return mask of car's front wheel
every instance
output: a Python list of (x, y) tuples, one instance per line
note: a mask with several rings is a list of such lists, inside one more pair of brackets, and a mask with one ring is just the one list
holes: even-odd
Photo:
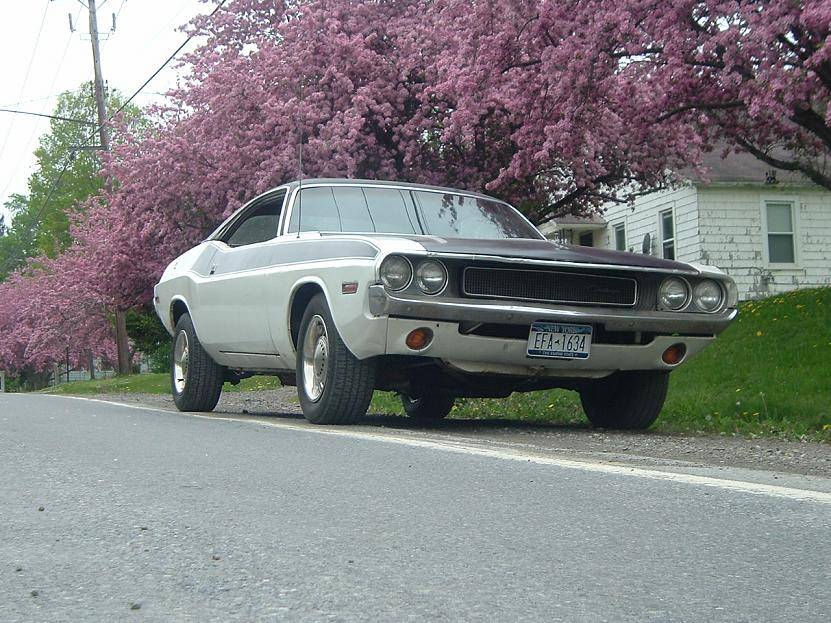
[(172, 392), (175, 405), (181, 411), (212, 411), (218, 402), (224, 381), (225, 369), (214, 361), (201, 345), (189, 314), (185, 313), (179, 319), (174, 330), (174, 344), (172, 354), (171, 377)]
[(401, 395), (401, 401), (407, 416), (419, 423), (428, 423), (440, 421), (450, 413), (455, 402), (455, 397), (445, 394), (425, 394), (419, 396)]
[(618, 372), (606, 378), (593, 381), (580, 391), (581, 402), (585, 413), (592, 424), (599, 427), (622, 429), (646, 429), (654, 423), (661, 411), (667, 395), (669, 372), (640, 371), (638, 372)]
[(375, 363), (374, 359), (358, 360), (348, 349), (338, 334), (324, 295), (320, 293), (314, 296), (309, 303), (302, 318), (297, 342), (297, 360), (296, 371), (298, 395), (304, 416), (314, 424), (346, 424), (355, 422), (365, 415), (372, 397), (375, 379)]

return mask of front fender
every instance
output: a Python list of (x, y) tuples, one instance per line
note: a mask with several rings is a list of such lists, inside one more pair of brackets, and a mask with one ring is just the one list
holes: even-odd
[(361, 278), (357, 279), (352, 278), (355, 274), (353, 265), (348, 281), (358, 281), (358, 291), (353, 294), (345, 294), (342, 290), (344, 278), (340, 271), (324, 271), (320, 274), (303, 276), (294, 283), (282, 320), (281, 343), (277, 345), (281, 353), (292, 353), (292, 359), (296, 358), (296, 350), (290, 334), (291, 316), (298, 292), (305, 286), (312, 284), (322, 291), (339, 335), (350, 352), (360, 360), (385, 353), (387, 334), (387, 319), (374, 316), (370, 313), (368, 298), (369, 286), (374, 283), (374, 267), (370, 264), (361, 271)]

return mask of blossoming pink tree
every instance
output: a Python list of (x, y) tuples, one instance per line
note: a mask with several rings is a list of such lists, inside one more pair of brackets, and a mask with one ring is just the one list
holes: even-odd
[(85, 367), (89, 356), (112, 362), (115, 354), (110, 314), (99, 292), (88, 290), (84, 285), (87, 271), (96, 269), (89, 262), (80, 248), (73, 246), (57, 259), (32, 262), (22, 271), (0, 286), (0, 362), (0, 368), (16, 373), (49, 369), (55, 362), (63, 362), (69, 352), (71, 365)]

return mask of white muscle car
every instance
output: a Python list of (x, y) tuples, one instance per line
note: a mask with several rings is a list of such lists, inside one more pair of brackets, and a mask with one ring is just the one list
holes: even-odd
[(256, 374), (276, 374), (285, 385), (296, 384), (304, 416), (314, 423), (348, 423), (364, 416), (374, 389), (398, 391), (407, 414), (424, 422), (446, 417), (457, 397), (504, 397), (513, 392), (560, 387), (578, 391), (590, 422), (603, 427), (646, 428), (657, 418), (666, 396), (669, 372), (704, 349), (736, 316), (737, 295), (734, 281), (717, 269), (629, 253), (563, 245), (549, 241), (513, 207), (492, 197), (459, 190), (393, 182), (318, 178), (280, 186), (252, 200), (224, 222), (206, 240), (170, 263), (156, 286), (154, 302), (159, 317), (173, 337), (172, 392), (179, 410), (208, 411), (216, 407), (223, 385)]

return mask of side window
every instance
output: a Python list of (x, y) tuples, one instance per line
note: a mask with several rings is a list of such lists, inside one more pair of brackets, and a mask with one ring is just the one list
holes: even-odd
[(662, 256), (664, 259), (675, 260), (675, 237), (674, 228), (673, 209), (669, 209), (659, 213), (662, 250)]
[(301, 231), (341, 231), (341, 222), (332, 187), (313, 187), (311, 188), (303, 188), (294, 200), (288, 232), (298, 232), (298, 219), (302, 219), (299, 229)]
[(237, 222), (233, 223), (220, 239), (233, 247), (248, 245), (273, 239), (277, 236), (280, 216), (285, 195), (284, 191), (274, 197), (270, 197), (242, 214)]

